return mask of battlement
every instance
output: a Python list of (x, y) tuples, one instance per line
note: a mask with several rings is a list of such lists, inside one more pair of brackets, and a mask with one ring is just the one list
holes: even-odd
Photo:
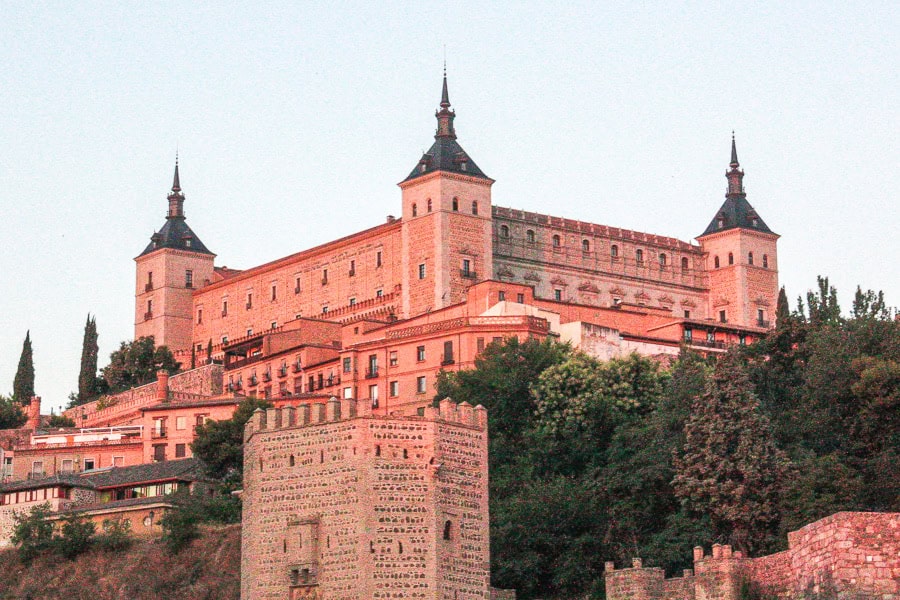
[(487, 426), (487, 410), (481, 405), (473, 407), (468, 401), (457, 404), (448, 398), (441, 401), (438, 407), (426, 407), (422, 416), (374, 416), (370, 402), (366, 400), (331, 398), (327, 402), (307, 404), (279, 408), (257, 409), (245, 427), (244, 439), (246, 444), (256, 433), (301, 427), (307, 427), (361, 418), (386, 419), (414, 422), (425, 421), (441, 421), (481, 430), (485, 430)]
[(693, 600), (697, 599), (738, 600), (741, 596), (741, 589), (748, 585), (771, 597), (782, 599), (803, 598), (810, 594), (833, 593), (837, 598), (876, 597), (886, 600), (900, 598), (900, 513), (841, 512), (820, 520), (788, 534), (789, 550), (757, 558), (748, 558), (728, 545), (713, 544), (711, 555), (705, 555), (703, 547), (695, 547), (693, 553), (694, 569), (685, 569), (683, 576), (666, 579), (661, 568), (644, 568), (640, 558), (633, 558), (632, 567), (616, 570), (613, 562), (605, 562), (606, 595), (608, 600)]

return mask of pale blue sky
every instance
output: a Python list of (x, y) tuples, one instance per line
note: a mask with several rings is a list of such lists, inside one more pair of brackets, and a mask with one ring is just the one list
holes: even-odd
[(780, 278), (792, 299), (814, 285), (816, 274), (830, 274), (847, 309), (856, 285), (884, 289), (891, 304), (900, 304), (898, 177), (898, 10), (896, 2), (818, 3), (537, 3), (440, 2), (346, 3), (7, 2), (0, 4), (0, 175), (3, 212), (0, 260), (0, 393), (10, 392), (25, 330), (32, 329), (38, 391), (48, 406), (61, 406), (76, 386), (85, 314), (97, 313), (102, 367), (113, 348), (133, 334), (134, 259), (163, 222), (175, 151), (179, 147), (188, 222), (222, 264), (242, 269), (382, 222), (387, 214), (400, 214), (397, 186), (432, 141), (444, 44), (460, 143), (495, 183), (494, 203), (688, 239), (701, 233), (723, 200), (731, 130), (735, 129), (749, 200), (780, 239)]

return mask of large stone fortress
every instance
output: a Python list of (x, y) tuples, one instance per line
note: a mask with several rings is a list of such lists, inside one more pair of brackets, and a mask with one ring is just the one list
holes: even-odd
[[(242, 271), (214, 266), (214, 255), (187, 224), (177, 163), (165, 223), (137, 259), (135, 337), (149, 335), (177, 352), (183, 366), (208, 353), (225, 364), (225, 384), (229, 391), (273, 398), (296, 397), (312, 393), (370, 399), (377, 411), (413, 413), (426, 404), (438, 370), (468, 368), (486, 343), (508, 336), (558, 336), (602, 358), (634, 351), (649, 355), (675, 354), (682, 342), (706, 352), (720, 351), (730, 344), (750, 343), (772, 326), (778, 290), (776, 236), (748, 202), (733, 139), (725, 200), (695, 244), (673, 238), (494, 206), (491, 191), (493, 182), (458, 143), (445, 74), (433, 144), (401, 183), (401, 216), (361, 232)], [(698, 218), (698, 230), (708, 221)]]
[(487, 414), (483, 408), (444, 400), (438, 408), (427, 408), (422, 417), (375, 416), (368, 402), (332, 399), (326, 403), (257, 411), (245, 429), (242, 561), (242, 600), (318, 598), (333, 600), (395, 599), (454, 600), (490, 598), (487, 445)]

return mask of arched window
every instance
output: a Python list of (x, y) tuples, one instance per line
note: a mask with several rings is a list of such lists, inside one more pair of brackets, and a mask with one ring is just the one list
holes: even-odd
[(443, 540), (452, 540), (452, 524), (450, 520), (447, 520), (444, 525), (443, 534)]
[(643, 264), (643, 252), (641, 249), (637, 249), (635, 253), (636, 262), (639, 264)]
[(681, 260), (681, 266), (682, 270), (688, 270), (689, 268), (689, 263), (688, 258), (684, 257)]
[(720, 261), (718, 256), (715, 256), (714, 259), (714, 266), (715, 268), (719, 268), (720, 266)]
[(458, 198), (454, 197), (452, 200), (452, 210), (454, 211), (458, 211), (458, 205), (459, 207)]
[(586, 253), (590, 252), (590, 244), (589, 240), (583, 240), (582, 243), (582, 250), (585, 254)]
[(555, 235), (552, 237), (552, 241), (553, 247), (559, 248), (561, 245), (561, 239), (559, 235)]
[(478, 215), (478, 206), (477, 201), (473, 201), (472, 204), (472, 214), (474, 215)]
[(734, 258), (733, 253), (730, 252), (728, 256), (728, 263), (729, 265), (733, 265), (734, 263)]
[(617, 245), (612, 245), (610, 249), (610, 251), (611, 257), (616, 258), (619, 256), (619, 249)]
[(665, 267), (667, 264), (667, 256), (665, 253), (661, 253), (660, 255), (659, 253), (659, 263), (661, 267)]
[(763, 265), (762, 263), (763, 268), (768, 268), (768, 257), (765, 253), (763, 256)]
[(430, 212), (432, 211), (432, 199), (428, 198), (427, 201), (427, 211)]
[(753, 252), (749, 252), (748, 255), (748, 263), (749, 265), (753, 265), (754, 263), (754, 259)]
[(510, 234), (509, 227), (506, 225), (502, 225), (500, 229), (500, 234), (502, 238), (509, 238), (509, 232)]
[(417, 206), (414, 202), (412, 205), (412, 216), (415, 217), (417, 216)]
[(526, 238), (527, 242), (532, 244), (535, 243), (535, 233), (534, 231), (530, 229), (526, 231)]

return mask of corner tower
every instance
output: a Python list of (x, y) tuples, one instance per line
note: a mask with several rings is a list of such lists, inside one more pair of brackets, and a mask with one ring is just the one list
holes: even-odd
[(399, 184), (402, 191), (402, 259), (403, 317), (409, 317), (463, 301), (466, 289), (477, 281), (490, 278), (493, 271), (491, 236), (491, 187), (494, 181), (485, 175), (458, 143), (454, 125), (455, 113), (450, 104), (445, 68), (440, 106), (436, 112), (437, 128), (434, 142), (405, 180)]
[(150, 243), (136, 259), (135, 338), (153, 335), (157, 345), (166, 345), (173, 351), (190, 349), (192, 337), (192, 293), (194, 288), (202, 286), (212, 278), (215, 255), (208, 250), (186, 223), (183, 207), (185, 198), (180, 185), (178, 161), (176, 156), (175, 172), (172, 188), (167, 197), (168, 207), (165, 225), (152, 235)]
[(777, 245), (778, 235), (772, 232), (747, 200), (743, 184), (744, 173), (738, 161), (735, 141), (732, 135), (731, 159), (726, 176), (728, 182), (725, 201), (703, 233), (697, 238), (705, 254), (707, 271), (709, 275), (709, 314), (713, 319), (743, 326), (769, 328), (773, 326), (778, 294)]

